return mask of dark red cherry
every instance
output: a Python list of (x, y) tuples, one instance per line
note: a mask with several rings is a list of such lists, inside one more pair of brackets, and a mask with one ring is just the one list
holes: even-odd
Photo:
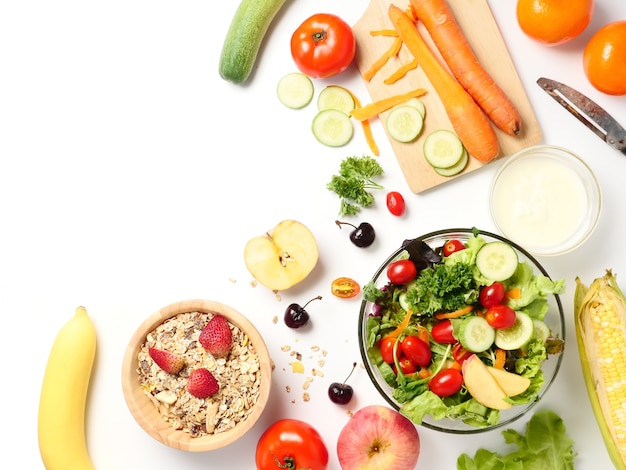
[(353, 367), (350, 373), (346, 378), (343, 383), (335, 382), (331, 383), (328, 390), (328, 394), (331, 401), (337, 404), (346, 404), (350, 402), (353, 396), (353, 389), (350, 385), (346, 384), (347, 381), (352, 374), (357, 364), (358, 363), (354, 362)]
[(308, 323), (310, 317), (308, 313), (305, 309), (308, 304), (314, 300), (320, 300), (323, 298), (321, 296), (317, 296), (307, 302), (304, 306), (300, 306), (299, 304), (295, 303), (290, 304), (287, 308), (284, 315), (284, 321), (287, 326), (294, 329), (302, 327)]
[(358, 227), (350, 223), (336, 220), (335, 223), (340, 227), (345, 224), (351, 226), (355, 230), (352, 230), (349, 236), (352, 243), (356, 246), (362, 248), (368, 247), (374, 242), (375, 238), (375, 231), (372, 225), (366, 222), (361, 223)]

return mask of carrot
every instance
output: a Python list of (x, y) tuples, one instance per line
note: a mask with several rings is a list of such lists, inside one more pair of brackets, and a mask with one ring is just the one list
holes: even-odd
[(420, 368), (418, 372), (418, 377), (424, 379), (429, 377), (433, 374), (432, 373), (429, 369), (425, 368)]
[(387, 63), (389, 59), (396, 56), (400, 50), (402, 44), (402, 40), (396, 36), (393, 41), (390, 47), (363, 73), (363, 77), (366, 81), (370, 81), (383, 66)]
[(397, 338), (404, 330), (408, 325), (411, 317), (412, 315), (412, 310), (408, 310), (405, 316), (400, 324), (390, 333), (386, 335), (384, 336), (386, 337)]
[(502, 349), (498, 348), (496, 348), (495, 353), (495, 360), (493, 366), (498, 369), (503, 369), (505, 365), (506, 359), (506, 351)]
[[(367, 142), (370, 149), (375, 156), (379, 156), (379, 149), (375, 141), (371, 127), (370, 121), (365, 120), (361, 122), (362, 128)], [(340, 87), (350, 94), (353, 99), (355, 104), (355, 108), (361, 108), (362, 106), (360, 100), (351, 91), (344, 87)]]
[(360, 108), (357, 108), (351, 111), (351, 116), (360, 121), (367, 120), (391, 108), (396, 105), (403, 103), (414, 97), (418, 97), (425, 94), (427, 90), (420, 88), (408, 92), (381, 99), (368, 104)]
[(414, 70), (418, 67), (418, 63), (416, 59), (415, 59), (401, 66), (397, 69), (388, 77), (384, 80), (384, 84), (392, 84), (396, 82), (405, 76), (410, 70)]
[(401, 9), (392, 4), (389, 8), (389, 16), (405, 45), (417, 60), (440, 98), (444, 106), (453, 128), (469, 153), (483, 163), (489, 162), (499, 155), (499, 144), (494, 130), (485, 114), (463, 87), (449, 74), (437, 60), (419, 33), (415, 24)]
[(521, 126), (521, 117), (515, 106), (486, 70), (482, 67), (457, 22), (445, 0), (411, 0), (411, 5), (418, 20), (423, 23), (439, 51), (455, 77), (474, 99), (498, 128), (510, 135), (514, 136), (519, 134)]
[(427, 344), (430, 342), (429, 332), (428, 332), (427, 328), (419, 324), (417, 328), (418, 332), (417, 337)]
[(511, 289), (505, 293), (505, 297), (510, 299), (514, 299), (517, 300), (521, 298), (521, 289), (518, 287), (514, 287), (516, 288)]
[(397, 31), (393, 29), (381, 29), (377, 30), (374, 30), (370, 31), (370, 35), (373, 36), (388, 36), (397, 37), (398, 35)]
[(459, 317), (468, 313), (472, 311), (474, 307), (471, 305), (462, 308), (451, 312), (435, 313), (435, 318), (439, 320), (459, 318)]

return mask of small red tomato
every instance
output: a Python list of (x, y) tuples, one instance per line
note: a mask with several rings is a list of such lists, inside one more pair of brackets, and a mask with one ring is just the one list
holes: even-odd
[(461, 250), (465, 249), (465, 245), (460, 240), (456, 239), (451, 239), (453, 240), (449, 240), (444, 244), (443, 248), (443, 252), (444, 256), (449, 256), (454, 253)]
[(300, 71), (312, 78), (327, 78), (342, 72), (351, 64), (355, 56), (356, 46), (355, 36), (350, 25), (336, 15), (323, 13), (313, 15), (304, 21), (294, 32), (291, 39), (291, 52), (293, 59)]
[(405, 284), (416, 278), (417, 274), (417, 269), (414, 263), (408, 259), (401, 259), (390, 264), (387, 269), (387, 276), (390, 281), (395, 284)]
[(506, 305), (502, 304), (498, 304), (488, 309), (485, 314), (485, 318), (492, 327), (497, 329), (508, 328), (514, 325), (516, 320), (516, 315), (515, 311)]
[(504, 285), (500, 282), (493, 282), (492, 284), (487, 286), (483, 286), (480, 290), (479, 297), (479, 303), (486, 308), (490, 308), (496, 305), (501, 304), (505, 296), (505, 290)]
[(453, 331), (452, 322), (449, 320), (443, 320), (432, 327), (431, 333), (433, 340), (439, 343), (446, 344), (453, 344), (457, 342), (456, 338), (453, 335)]
[[(408, 375), (414, 373), (418, 370), (418, 366), (412, 361), (408, 358), (404, 356), (401, 356), (398, 361), (401, 370), (403, 374)], [(395, 367), (393, 367), (396, 374)]]
[(360, 285), (354, 280), (350, 278), (346, 277), (341, 277), (334, 280), (331, 284), (331, 290), (332, 294), (338, 297), (343, 298), (350, 298), (354, 297), (359, 294), (360, 290)]
[(463, 347), (460, 342), (456, 342), (458, 343), (455, 343), (452, 349), (452, 355), (454, 359), (458, 364), (462, 364), (466, 359), (470, 357), (472, 353), (464, 348)]
[(455, 368), (448, 368), (442, 370), (439, 372), (429, 380), (428, 384), (431, 391), (440, 397), (445, 397), (450, 396), (456, 393), (461, 389), (463, 382), (463, 378), (461, 372)]
[(394, 191), (387, 193), (386, 201), (387, 207), (390, 212), (396, 216), (400, 216), (404, 213), (406, 205), (403, 196), (399, 192)]
[(406, 357), (419, 366), (424, 367), (430, 363), (431, 359), (431, 353), (429, 344), (417, 337), (409, 335), (404, 338), (400, 344), (400, 348)]
[[(383, 361), (389, 364), (394, 364), (394, 354), (393, 352), (397, 338), (388, 336), (381, 339), (379, 346), (381, 354)], [(396, 350), (396, 356), (399, 360), (401, 351), (399, 344)]]

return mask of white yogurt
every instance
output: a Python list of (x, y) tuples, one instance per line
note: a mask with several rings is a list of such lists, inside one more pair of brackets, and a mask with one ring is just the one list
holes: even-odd
[(560, 160), (549, 155), (541, 155), (531, 158), (523, 158), (512, 162), (499, 176), (493, 187), (492, 194), (492, 214), (498, 227), (503, 234), (530, 251), (541, 254), (556, 249), (578, 234), (584, 227), (589, 211), (589, 205), (586, 188), (579, 174)]

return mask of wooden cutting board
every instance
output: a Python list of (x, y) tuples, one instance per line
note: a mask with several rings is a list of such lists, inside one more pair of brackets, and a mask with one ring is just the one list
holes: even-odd
[[(517, 151), (541, 141), (542, 134), (532, 108), (500, 32), (486, 0), (448, 0), (448, 4), (478, 59), (516, 106), (522, 118), (522, 130), (518, 136), (512, 137), (496, 128), (500, 146), (500, 158), (513, 154)], [(400, 143), (388, 136), (392, 148), (409, 186), (413, 192), (419, 193), (481, 168), (483, 164), (472, 158), (464, 171), (453, 177), (443, 177), (437, 174), (424, 159), (422, 148), (425, 136), (434, 130), (444, 128), (453, 130), (444, 107), (421, 68), (412, 71), (393, 85), (383, 84), (384, 79), (402, 64), (410, 61), (412, 57), (404, 45), (397, 57), (390, 59), (371, 81), (364, 81), (373, 101), (421, 87), (428, 91), (422, 98), (427, 109), (423, 132), (416, 141), (409, 143)], [(361, 75), (392, 45), (393, 37), (373, 36), (369, 33), (373, 30), (393, 29), (388, 13), (389, 5), (393, 3), (401, 9), (408, 8), (409, 2), (405, 0), (371, 0), (369, 6), (353, 28), (357, 44), (356, 61)], [(433, 51), (439, 55), (425, 28), (419, 23), (418, 28)], [(383, 124), (388, 112), (379, 115)]]

